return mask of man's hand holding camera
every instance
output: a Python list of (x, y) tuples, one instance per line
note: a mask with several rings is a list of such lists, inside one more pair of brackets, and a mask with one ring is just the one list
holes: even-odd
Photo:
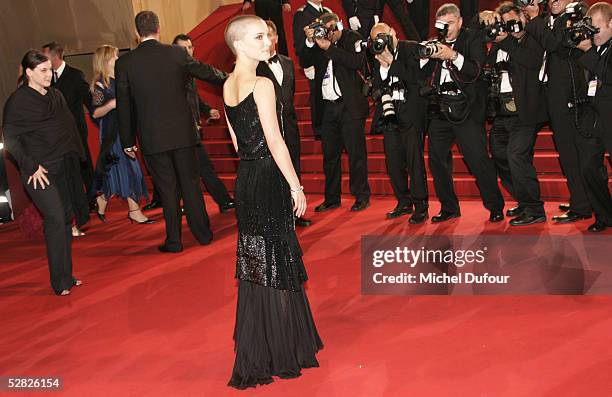
[(329, 39), (325, 38), (315, 38), (315, 42), (321, 49), (325, 51), (325, 50), (329, 49), (331, 45), (331, 41)]
[(436, 43), (437, 49), (437, 51), (433, 54), (431, 56), (432, 59), (447, 60), (455, 61), (458, 57), (458, 52), (454, 50), (450, 47), (444, 44), (440, 43)]
[(585, 52), (591, 49), (592, 45), (592, 40), (589, 38), (590, 39), (586, 39), (580, 42), (576, 47), (577, 48)]
[(309, 26), (311, 25), (304, 27), (304, 31), (306, 36), (306, 38), (310, 43), (314, 43), (314, 29)]
[(387, 46), (382, 53), (375, 55), (375, 59), (380, 63), (382, 67), (389, 68), (392, 63), (394, 59), (394, 57)]

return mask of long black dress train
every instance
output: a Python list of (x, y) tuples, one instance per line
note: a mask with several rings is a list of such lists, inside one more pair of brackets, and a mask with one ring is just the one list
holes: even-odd
[[(266, 142), (252, 93), (234, 107), (225, 105), (227, 117), (236, 135), (240, 160), (236, 183), (236, 212), (238, 227), (238, 237), (236, 277), (239, 281), (236, 320), (234, 335), (236, 356), (233, 372), (229, 385), (240, 389), (273, 382), (272, 376), (287, 378), (299, 377), (301, 368), (319, 367), (315, 355), (323, 345), (317, 332), (303, 285), (307, 278), (302, 258), (302, 253), (295, 231), (293, 208), (289, 186), (271, 155)], [(281, 106), (277, 99), (277, 109)]]

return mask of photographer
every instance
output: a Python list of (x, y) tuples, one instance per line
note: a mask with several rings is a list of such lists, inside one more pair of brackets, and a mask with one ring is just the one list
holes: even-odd
[(538, 131), (547, 118), (543, 88), (539, 80), (539, 72), (541, 68), (544, 51), (534, 38), (521, 29), (527, 23), (523, 12), (511, 2), (502, 2), (495, 12), (487, 11), (480, 13), (480, 19), (488, 37), (495, 37), (489, 56), (489, 62), (492, 78), (490, 91), (493, 102), (495, 115), (490, 132), (490, 147), (494, 162), (503, 185), (518, 202), (518, 206), (507, 211), (507, 216), (516, 217), (509, 222), (513, 226), (523, 226), (546, 221), (544, 204), (541, 200), (539, 183), (533, 161), (534, 147)]
[(432, 76), (432, 86), (426, 94), (430, 97), (429, 110), (431, 120), (428, 128), (429, 136), (429, 162), (437, 195), (442, 205), (440, 213), (432, 218), (432, 222), (442, 222), (460, 216), (459, 203), (453, 187), (451, 146), (456, 139), (466, 162), (476, 179), (484, 205), (490, 212), (489, 220), (496, 223), (504, 219), (503, 210), (504, 202), (497, 181), (494, 165), (488, 154), (486, 143), (484, 91), (482, 84), (478, 79), (485, 60), (485, 45), (479, 32), (461, 28), (463, 21), (457, 6), (449, 3), (441, 6), (436, 13), (437, 25), (446, 24), (444, 43), (430, 43), (427, 47), (435, 46), (435, 51), (422, 61), (427, 75)]
[(315, 67), (314, 89), (311, 93), (321, 113), (317, 112), (313, 124), (321, 126), (325, 182), (325, 201), (315, 208), (316, 213), (339, 207), (341, 202), (341, 154), (344, 146), (347, 151), (349, 160), (350, 192), (356, 199), (350, 211), (361, 211), (369, 206), (370, 190), (367, 178), (367, 158), (365, 138), (365, 120), (368, 114), (368, 104), (363, 92), (363, 81), (361, 73), (365, 64), (365, 58), (361, 48), (361, 36), (356, 32), (350, 30), (344, 31), (339, 24), (338, 15), (331, 13), (325, 13), (313, 23), (303, 28), (307, 39), (304, 52), (305, 65)]
[(586, 193), (583, 180), (580, 171), (580, 166), (576, 142), (577, 135), (575, 101), (586, 95), (586, 85), (583, 68), (576, 63), (581, 52), (567, 45), (566, 40), (566, 29), (570, 20), (565, 11), (570, 0), (548, 0), (549, 12), (541, 14), (538, 5), (530, 5), (522, 8), (530, 20), (525, 27), (526, 32), (535, 39), (545, 49), (544, 61), (539, 78), (545, 85), (545, 94), (550, 125), (553, 131), (553, 137), (559, 156), (561, 167), (567, 179), (567, 184), (570, 194), (570, 203), (569, 210), (566, 214), (552, 217), (555, 223), (569, 223), (591, 218), (592, 208)]
[(604, 162), (605, 152), (612, 153), (612, 133), (610, 129), (612, 124), (612, 5), (605, 2), (600, 2), (593, 5), (589, 10), (588, 14), (592, 19), (592, 25), (600, 31), (591, 38), (584, 40), (576, 47), (585, 52), (577, 61), (588, 70), (589, 80), (588, 98), (598, 117), (595, 131), (581, 131), (576, 140), (581, 161), (581, 169), (587, 193), (595, 214), (596, 220), (587, 230), (591, 232), (600, 232), (612, 226), (612, 203), (608, 183), (608, 172)]
[[(417, 53), (418, 44), (413, 41), (399, 41), (395, 31), (386, 24), (378, 23), (372, 29), (370, 35), (371, 50), (375, 55), (373, 75), (373, 96), (383, 116), (384, 145), (387, 170), (398, 203), (396, 207), (385, 216), (390, 219), (411, 213), (414, 204), (414, 213), (408, 223), (417, 224), (424, 222), (428, 217), (428, 192), (423, 150), (423, 138), (425, 126), (426, 102), (419, 95), (419, 87), (423, 84), (425, 79), (420, 69)], [(408, 176), (410, 176), (410, 190), (408, 186)]]

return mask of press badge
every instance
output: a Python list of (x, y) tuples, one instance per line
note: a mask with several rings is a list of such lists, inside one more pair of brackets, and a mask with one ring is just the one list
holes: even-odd
[(596, 79), (589, 81), (587, 96), (592, 97), (594, 97), (596, 94), (598, 82), (598, 80)]

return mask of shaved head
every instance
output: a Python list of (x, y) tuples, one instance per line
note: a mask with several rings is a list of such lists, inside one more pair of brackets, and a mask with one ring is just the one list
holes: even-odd
[(374, 25), (371, 30), (370, 37), (374, 38), (380, 33), (389, 33), (391, 29), (391, 28), (388, 24), (384, 23), (381, 22)]
[[(229, 22), (225, 30), (224, 36), (226, 44), (236, 56), (236, 49), (234, 43), (243, 39), (247, 30), (247, 27), (254, 23), (266, 24), (260, 17), (253, 15), (242, 15), (234, 18)], [(267, 25), (266, 30), (267, 32)]]

